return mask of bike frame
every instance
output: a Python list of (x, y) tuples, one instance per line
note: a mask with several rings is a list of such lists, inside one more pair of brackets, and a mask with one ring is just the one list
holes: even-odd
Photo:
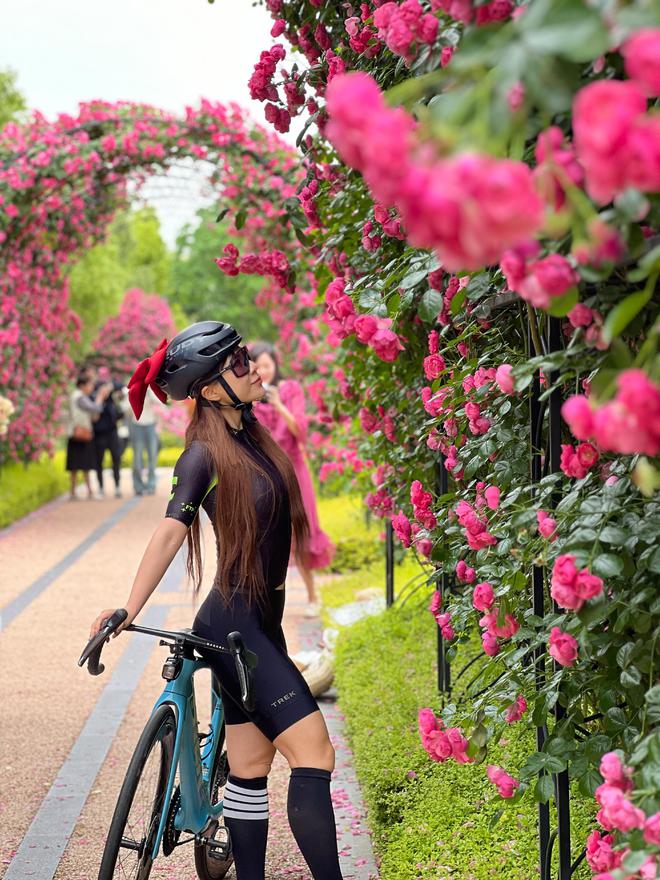
[(223, 804), (212, 805), (210, 799), (209, 782), (218, 745), (218, 733), (225, 718), (220, 694), (212, 677), (211, 729), (210, 740), (200, 749), (193, 677), (201, 669), (210, 668), (208, 663), (200, 659), (183, 659), (181, 671), (176, 679), (168, 683), (155, 704), (152, 712), (165, 703), (173, 707), (176, 720), (176, 731), (171, 770), (167, 784), (162, 814), (151, 858), (156, 859), (160, 846), (169, 812), (177, 768), (180, 768), (180, 784), (181, 802), (174, 821), (177, 830), (198, 834), (206, 828), (210, 819), (219, 818), (223, 811)]

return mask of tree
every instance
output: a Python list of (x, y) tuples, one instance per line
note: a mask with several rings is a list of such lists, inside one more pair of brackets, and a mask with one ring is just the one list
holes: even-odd
[(216, 223), (217, 208), (205, 208), (197, 212), (198, 224), (186, 224), (177, 238), (175, 254), (172, 261), (168, 293), (169, 302), (180, 306), (191, 320), (217, 318), (248, 330), (251, 338), (275, 339), (276, 333), (268, 315), (255, 304), (255, 298), (263, 284), (261, 279), (253, 276), (231, 277), (221, 272), (215, 264), (215, 260), (230, 240), (226, 224)]
[(150, 290), (163, 294), (167, 288), (170, 266), (170, 256), (160, 233), (160, 224), (154, 208), (149, 205), (119, 215), (113, 225), (112, 234), (119, 248), (119, 259), (126, 274), (125, 287), (139, 287), (145, 290)]
[[(150, 206), (121, 211), (112, 223), (105, 240), (86, 252), (70, 273), (70, 305), (81, 320), (80, 340), (73, 348), (74, 360), (79, 361), (85, 358), (103, 322), (118, 312), (125, 291), (131, 288), (141, 288), (163, 294), (167, 284), (171, 257), (160, 234), (160, 225), (154, 210)], [(181, 323), (180, 311), (175, 309), (174, 321), (177, 326)]]
[(26, 105), (24, 97), (16, 86), (16, 73), (10, 69), (6, 70), (0, 70), (0, 130), (9, 122), (13, 120), (26, 109)]

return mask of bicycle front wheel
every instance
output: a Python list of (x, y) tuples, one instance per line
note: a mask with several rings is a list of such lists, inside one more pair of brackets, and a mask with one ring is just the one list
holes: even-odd
[(167, 783), (172, 765), (176, 728), (176, 718), (171, 705), (160, 705), (150, 718), (138, 742), (121, 789), (111, 824), (97, 880), (148, 880), (153, 863), (152, 854), (160, 821), (166, 807), (165, 798)]

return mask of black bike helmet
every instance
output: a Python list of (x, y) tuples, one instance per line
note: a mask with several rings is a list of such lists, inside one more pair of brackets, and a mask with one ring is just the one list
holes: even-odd
[(242, 341), (242, 337), (231, 325), (216, 321), (203, 321), (191, 325), (173, 338), (167, 346), (164, 360), (155, 380), (156, 384), (171, 398), (178, 401), (196, 395), (202, 380), (208, 378), (213, 372)]
[[(204, 379), (212, 380), (214, 371), (240, 343), (242, 338), (231, 325), (214, 321), (204, 321), (192, 325), (175, 337), (169, 344), (163, 339), (153, 354), (140, 362), (128, 383), (128, 393), (129, 401), (137, 420), (141, 415), (146, 394), (149, 387), (164, 404), (168, 396), (177, 401), (198, 394)], [(221, 375), (217, 377), (222, 384), (238, 410), (251, 406), (240, 401)]]

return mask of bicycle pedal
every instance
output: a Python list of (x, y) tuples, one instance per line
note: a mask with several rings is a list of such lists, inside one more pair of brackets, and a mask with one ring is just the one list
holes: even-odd
[(230, 854), (230, 844), (229, 840), (223, 841), (219, 841), (211, 839), (206, 839), (205, 843), (208, 849), (209, 857), (220, 861), (224, 861), (228, 859)]

